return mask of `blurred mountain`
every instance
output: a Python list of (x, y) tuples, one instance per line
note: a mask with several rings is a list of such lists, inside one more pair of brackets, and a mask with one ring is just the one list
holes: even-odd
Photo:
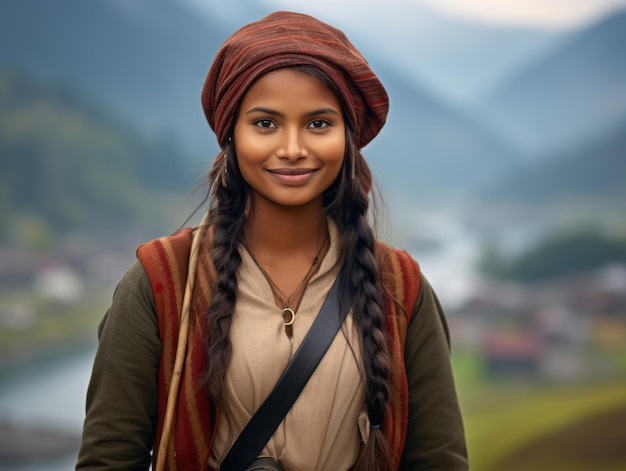
[[(220, 15), (201, 14), (180, 0), (93, 0), (86, 2), (79, 0), (6, 0), (0, 4), (0, 64), (66, 84), (151, 132), (167, 136), (182, 143), (187, 150), (211, 159), (217, 149), (200, 107), (199, 96), (204, 78), (219, 45), (238, 25), (230, 24), (237, 11), (227, 10)], [(414, 194), (436, 191), (465, 190), (484, 183), (486, 178), (499, 176), (514, 160), (514, 152), (488, 130), (441, 100), (401, 70), (393, 67), (387, 56), (367, 57), (381, 73), (392, 98), (390, 124), (367, 152), (386, 185)], [(248, 11), (258, 17), (265, 13), (259, 8)]]
[[(369, 59), (372, 55), (384, 58), (396, 69), (425, 85), (444, 99), (452, 103), (468, 103), (490, 90), (497, 83), (550, 50), (570, 36), (571, 32), (516, 26), (502, 26), (446, 15), (422, 4), (408, 0), (386, 0), (383, 4), (378, 0), (341, 0), (334, 9), (329, 9), (315, 3), (303, 4), (298, 6), (340, 26)], [(263, 2), (276, 6), (294, 5), (293, 0), (265, 0)]]
[(542, 58), (504, 83), (486, 97), (479, 111), (489, 117), (488, 121), (503, 131), (531, 154), (542, 157), (548, 151), (578, 143), (613, 126), (626, 116), (626, 15), (626, 11), (621, 11), (606, 18), (574, 36), (558, 49)]
[(576, 146), (568, 150), (561, 151), (538, 161), (527, 164), (526, 168), (513, 174), (494, 185), (489, 186), (482, 196), (500, 201), (512, 200), (536, 203), (542, 203), (569, 198), (590, 197), (602, 201), (626, 201), (626, 117), (618, 126), (596, 138), (591, 139), (584, 145)]
[(220, 24), (226, 33), (224, 39), (238, 28), (248, 23), (259, 19), (272, 11), (286, 8), (273, 8), (269, 4), (271, 0), (239, 0), (235, 2), (225, 2), (217, 0), (174, 0), (180, 2), (183, 7), (191, 9), (197, 14), (208, 19), (213, 23)]
[(213, 138), (204, 118), (200, 104), (200, 91), (207, 71), (219, 45), (230, 31), (230, 27), (223, 28), (220, 22), (207, 23), (204, 17), (179, 2), (171, 0), (54, 0), (3, 0), (0, 4), (0, 67), (26, 72), (35, 77), (50, 79), (76, 89), (80, 93), (98, 100), (105, 106), (152, 133), (168, 135), (198, 153), (205, 153)]
[(363, 150), (374, 171), (381, 178), (385, 192), (398, 192), (414, 196), (445, 194), (453, 196), (463, 195), (492, 181), (496, 181), (519, 166), (520, 161), (512, 148), (503, 140), (487, 129), (482, 127), (471, 117), (439, 100), (423, 88), (419, 88), (409, 77), (400, 75), (393, 69), (374, 58), (371, 62), (387, 89), (390, 97), (390, 109), (387, 123), (378, 137)]
[(155, 228), (163, 221), (165, 195), (182, 194), (191, 182), (183, 166), (184, 158), (174, 144), (164, 139), (147, 138), (120, 119), (115, 117), (68, 89), (39, 82), (22, 75), (0, 71), (0, 212), (3, 216), (0, 239), (15, 236), (21, 221), (28, 221), (54, 236), (77, 228), (90, 229), (143, 224)]

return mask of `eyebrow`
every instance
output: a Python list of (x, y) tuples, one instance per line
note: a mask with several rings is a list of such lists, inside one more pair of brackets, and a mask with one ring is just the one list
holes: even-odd
[[(263, 107), (253, 107), (244, 114), (249, 114), (257, 112), (264, 113), (269, 115), (278, 116), (283, 116), (283, 114), (275, 110)], [(310, 116), (314, 116), (324, 114), (333, 114), (337, 115), (339, 114), (335, 109), (331, 108), (322, 108), (320, 109), (314, 110), (306, 113), (305, 116), (309, 117)]]

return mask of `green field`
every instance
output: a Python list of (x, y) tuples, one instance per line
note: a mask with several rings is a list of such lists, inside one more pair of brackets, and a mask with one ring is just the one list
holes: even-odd
[[(98, 323), (104, 314), (110, 299), (110, 294), (99, 290), (91, 290), (79, 301), (72, 303), (54, 302), (25, 290), (5, 293), (0, 297), (0, 310), (2, 311), (4, 323), (0, 324), (0, 368), (17, 364), (25, 360), (59, 350), (67, 349), (84, 344), (96, 342), (96, 331)], [(22, 321), (7, 323), (6, 312), (19, 312)]]
[(472, 470), (483, 471), (626, 471), (626, 374), (619, 380), (605, 379), (601, 381), (581, 383), (556, 384), (524, 382), (491, 382), (482, 380), (480, 362), (475, 355), (455, 356), (454, 364), (465, 423)]

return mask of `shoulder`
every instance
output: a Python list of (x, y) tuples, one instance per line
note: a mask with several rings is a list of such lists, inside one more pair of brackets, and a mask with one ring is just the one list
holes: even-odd
[(420, 268), (417, 262), (406, 250), (393, 247), (382, 242), (376, 242), (376, 257), (383, 283), (400, 283), (407, 286), (419, 285), (421, 277)]
[(137, 257), (142, 260), (158, 256), (164, 256), (169, 252), (185, 252), (189, 253), (192, 240), (193, 228), (184, 228), (171, 235), (158, 238), (151, 240), (140, 245), (137, 249)]
[(421, 285), (421, 274), (419, 264), (415, 260), (406, 250), (393, 247), (382, 242), (377, 241), (376, 244), (376, 256), (382, 285), (385, 291), (395, 300), (403, 306), (408, 313), (412, 312), (419, 296)]
[(143, 266), (150, 280), (154, 290), (158, 292), (162, 290), (162, 286), (178, 285), (183, 281), (186, 276), (193, 232), (192, 228), (185, 228), (172, 235), (158, 238), (147, 242), (139, 246), (136, 252), (137, 257)]

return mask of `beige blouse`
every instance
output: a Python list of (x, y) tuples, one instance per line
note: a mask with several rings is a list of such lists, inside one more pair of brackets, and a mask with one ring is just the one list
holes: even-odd
[[(330, 224), (330, 247), (317, 272), (310, 280), (298, 309), (293, 327), (293, 346), (285, 331), (284, 323), (268, 282), (246, 249), (239, 247), (242, 261), (238, 274), (238, 294), (231, 330), (233, 354), (226, 380), (227, 404), (230, 415), (230, 425), (224, 417), (219, 418), (209, 468), (215, 470), (243, 428), (271, 391), (312, 324), (339, 271), (336, 228)], [(302, 392), (260, 455), (278, 459), (287, 468), (301, 471), (326, 470), (348, 470), (353, 466), (363, 437), (370, 427), (364, 410), (365, 388), (360, 366), (360, 350), (358, 337), (349, 314), (342, 330), (338, 334)]]

